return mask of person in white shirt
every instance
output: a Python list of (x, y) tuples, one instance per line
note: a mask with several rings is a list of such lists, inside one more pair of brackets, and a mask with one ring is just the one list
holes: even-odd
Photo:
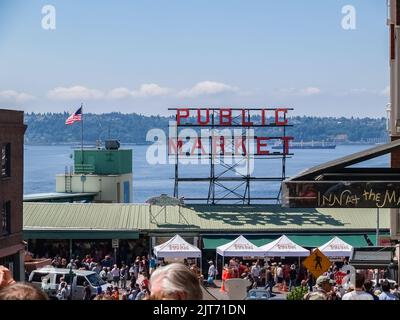
[(208, 270), (208, 277), (207, 281), (208, 285), (214, 286), (214, 281), (216, 274), (216, 269), (214, 265), (213, 261), (210, 260), (209, 263), (210, 266)]
[(251, 269), (251, 273), (254, 280), (257, 284), (259, 283), (260, 279), (260, 273), (261, 269), (259, 265), (256, 263), (254, 263)]
[(342, 300), (369, 300), (373, 301), (374, 300), (371, 294), (368, 293), (363, 290), (363, 287), (365, 279), (364, 275), (360, 273), (357, 273), (356, 276), (355, 285), (356, 289), (343, 295)]
[(279, 290), (281, 290), (283, 286), (283, 270), (281, 262), (280, 261), (276, 270), (277, 281), (279, 286)]
[(115, 286), (119, 286), (120, 276), (120, 270), (115, 263), (112, 270), (111, 269), (111, 274), (113, 278), (113, 282)]

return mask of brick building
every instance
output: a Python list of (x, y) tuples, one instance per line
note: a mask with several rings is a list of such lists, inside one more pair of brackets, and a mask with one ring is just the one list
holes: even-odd
[(26, 128), (24, 124), (24, 113), (21, 111), (6, 110), (0, 109), (0, 264), (5, 266), (12, 270), (15, 279), (20, 280), (24, 280), (24, 251), (25, 247), (22, 241), (23, 197), (23, 169), (24, 135)]

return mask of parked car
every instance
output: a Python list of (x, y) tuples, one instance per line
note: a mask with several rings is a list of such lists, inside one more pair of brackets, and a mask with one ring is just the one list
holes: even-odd
[(107, 284), (96, 272), (90, 271), (72, 269), (72, 285), (71, 280), (70, 269), (57, 268), (51, 267), (44, 267), (32, 271), (28, 281), (37, 287), (46, 291), (50, 298), (57, 298), (58, 288), (60, 282), (60, 278), (64, 277), (70, 291), (70, 298), (74, 300), (82, 300), (84, 293), (84, 287), (83, 285), (85, 281), (88, 283), (93, 296), (96, 295), (97, 289), (100, 286), (104, 292), (107, 288)]
[(247, 296), (245, 300), (267, 300), (271, 298), (270, 292), (268, 290), (262, 289), (252, 289), (248, 291)]

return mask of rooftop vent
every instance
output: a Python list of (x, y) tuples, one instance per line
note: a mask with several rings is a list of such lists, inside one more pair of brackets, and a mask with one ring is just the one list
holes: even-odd
[(105, 149), (108, 150), (118, 150), (120, 147), (120, 142), (117, 140), (106, 140), (105, 143)]

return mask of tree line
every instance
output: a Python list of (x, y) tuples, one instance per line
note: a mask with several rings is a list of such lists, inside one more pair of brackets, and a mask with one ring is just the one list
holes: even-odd
[[(297, 116), (289, 118), (289, 122), (292, 126), (286, 128), (286, 135), (293, 136), (296, 141), (319, 141), (343, 143), (366, 142), (384, 142), (388, 137), (385, 118), (358, 118)], [(147, 116), (134, 113), (128, 114), (115, 112), (102, 114), (84, 114), (84, 139), (85, 143), (95, 144), (96, 140), (117, 139), (124, 143), (132, 143), (141, 144), (146, 143), (146, 135), (149, 130), (155, 128), (163, 129), (168, 134), (168, 123), (174, 117), (156, 116)], [(69, 113), (25, 113), (25, 122), (28, 126), (25, 136), (25, 144), (71, 144), (80, 143), (81, 137), (81, 123), (76, 123), (72, 125), (65, 125), (65, 121), (68, 117)], [(256, 134), (273, 136), (282, 134), (282, 128), (257, 128)]]

